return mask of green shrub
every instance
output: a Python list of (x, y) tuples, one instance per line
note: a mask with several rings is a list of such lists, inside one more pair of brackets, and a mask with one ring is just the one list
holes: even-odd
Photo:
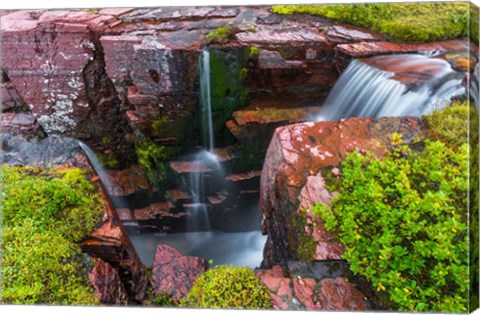
[(468, 188), (468, 144), (463, 144), (455, 150), (438, 141), (427, 140), (421, 153), (401, 144), (381, 161), (369, 153), (362, 155), (358, 152), (348, 154), (342, 164), (342, 180), (338, 195), (332, 202), (332, 209), (319, 203), (312, 210), (324, 219), (326, 228), (338, 235), (346, 250), (344, 258), (348, 260), (354, 273), (365, 276), (378, 291), (386, 291), (394, 308), (404, 311), (432, 311), (463, 312), (467, 310), (468, 275), (467, 194)]
[(452, 2), (450, 3), (395, 3), (373, 4), (345, 4), (323, 5), (281, 5), (273, 6), (273, 12), (283, 14), (304, 13), (318, 15), (366, 27), (378, 32), (389, 35), (392, 39), (411, 42), (444, 40), (468, 35), (469, 21), (469, 6), (467, 2)]
[(31, 167), (11, 167), (2, 165), (3, 183), (2, 191), (3, 215), (2, 260), (1, 268), (2, 278), (1, 298), (3, 303), (52, 304), (97, 304), (98, 302), (88, 281), (86, 257), (81, 253), (78, 243), (90, 234), (103, 211), (103, 205), (94, 186), (86, 179), (82, 170), (74, 169), (60, 171), (54, 170), (42, 170)]
[(266, 309), (271, 307), (270, 296), (267, 289), (255, 275), (252, 269), (245, 267), (236, 267), (223, 265), (214, 267), (198, 277), (191, 290), (182, 303), (185, 306), (208, 308), (234, 308), (257, 309)]

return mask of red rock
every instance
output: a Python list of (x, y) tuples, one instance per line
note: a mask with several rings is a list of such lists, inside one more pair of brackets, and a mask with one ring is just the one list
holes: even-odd
[(1, 100), (0, 107), (2, 112), (13, 110), (19, 110), (27, 108), (26, 104), (16, 90), (13, 84), (8, 82), (6, 83), (0, 83), (0, 92)]
[(429, 58), (422, 56), (408, 56), (396, 55), (392, 56), (386, 55), (388, 56), (380, 56), (368, 58), (362, 58), (358, 60), (373, 67), (385, 72), (391, 72), (395, 74), (390, 78), (405, 84), (419, 84), (431, 81), (433, 77), (437, 76), (446, 70), (447, 62), (438, 58)]
[(108, 189), (108, 194), (114, 196), (127, 196), (138, 192), (144, 190), (150, 189), (148, 182), (145, 175), (140, 167), (136, 166), (132, 166), (131, 168), (120, 170), (109, 170), (105, 173), (107, 173), (108, 179), (111, 185)]
[(213, 171), (209, 168), (209, 167), (202, 163), (195, 162), (191, 162), (185, 161), (187, 162), (170, 162), (170, 166), (175, 172), (179, 174), (184, 173), (205, 173)]
[(156, 219), (162, 215), (167, 214), (170, 210), (174, 208), (174, 204), (168, 201), (169, 202), (157, 203), (155, 203), (150, 205), (145, 208), (139, 209), (135, 209), (134, 212), (134, 216), (135, 220), (139, 221), (144, 220), (151, 220)]
[(119, 273), (120, 278), (129, 298), (129, 301), (134, 301), (138, 303), (143, 300), (147, 284), (146, 273), (146, 268), (141, 262), (133, 245), (130, 241), (124, 228), (120, 221), (118, 216), (104, 191), (100, 190), (102, 194), (105, 206), (105, 211), (101, 227), (92, 233), (87, 240), (83, 241), (80, 245), (83, 251), (93, 257), (101, 259), (116, 269)]
[(295, 230), (291, 223), (292, 216), (301, 213), (308, 207), (318, 201), (328, 203), (332, 195), (324, 188), (321, 170), (330, 171), (331, 167), (338, 166), (347, 153), (357, 149), (372, 152), (378, 156), (382, 155), (385, 147), (389, 145), (393, 131), (404, 135), (403, 139), (407, 142), (415, 136), (421, 138), (425, 136), (425, 128), (421, 120), (407, 117), (402, 118), (353, 118), (340, 122), (312, 122), (289, 125), (277, 128), (268, 148), (262, 172), (260, 187), (260, 211), (262, 231), (268, 235), (267, 244), (270, 244), (265, 252), (263, 266), (268, 267), (273, 264), (285, 265), (288, 260), (298, 260), (297, 254), (290, 249), (299, 245), (291, 243), (296, 239), (285, 239), (285, 235), (296, 235), (307, 232), (317, 244), (316, 259), (339, 259), (343, 249), (332, 234), (326, 232), (323, 227), (323, 221), (307, 211), (306, 220), (316, 224), (315, 229), (308, 224), (300, 230)]
[(208, 263), (203, 258), (190, 256), (184, 256), (174, 248), (167, 245), (159, 245), (155, 255), (155, 259), (152, 270), (151, 284), (154, 291), (157, 295), (164, 294), (176, 300), (186, 297), (193, 284), (199, 275), (205, 272), (208, 267)]
[(457, 40), (451, 40), (449, 41), (426, 43), (404, 43), (382, 42), (364, 42), (349, 44), (342, 44), (335, 47), (336, 56), (335, 63), (339, 72), (343, 72), (350, 62), (351, 58), (362, 58), (379, 55), (394, 54), (420, 53), (437, 52), (460, 51), (474, 49), (468, 42)]
[(93, 269), (89, 274), (89, 279), (94, 289), (95, 296), (97, 297), (102, 304), (113, 305), (127, 305), (129, 301), (128, 295), (124, 287), (120, 277), (116, 269), (115, 269), (109, 264), (100, 259), (94, 259), (95, 265)]
[(269, 291), (274, 309), (291, 310), (311, 310), (324, 311), (328, 310), (345, 311), (354, 311), (367, 310), (367, 306), (365, 302), (365, 297), (353, 284), (346, 282), (344, 278), (325, 278), (320, 280), (311, 278), (294, 278), (292, 279), (285, 277), (278, 271), (279, 267), (277, 266), (272, 269), (264, 270), (257, 270), (256, 274)]
[(293, 45), (297, 44), (302, 45), (310, 44), (321, 45), (326, 45), (327, 42), (324, 36), (320, 34), (304, 28), (296, 27), (292, 27), (287, 28), (271, 27), (264, 27), (258, 28), (256, 32), (243, 32), (236, 34), (236, 37), (239, 42), (243, 44), (253, 44), (274, 45), (278, 44), (285, 45)]
[(134, 8), (104, 8), (99, 11), (98, 14), (107, 15), (112, 15), (118, 17), (126, 14), (134, 10)]
[(31, 113), (11, 113), (10, 112), (1, 114), (1, 132), (4, 134), (8, 133), (12, 135), (18, 136), (22, 136), (28, 138), (41, 138), (45, 137), (45, 135), (35, 116)]
[(380, 34), (374, 33), (368, 30), (359, 28), (360, 27), (336, 25), (330, 27), (324, 32), (329, 40), (337, 44), (341, 44), (359, 42), (381, 41), (386, 37)]
[(100, 16), (80, 10), (55, 10), (47, 11), (18, 11), (2, 16), (1, 24), (2, 34), (2, 69), (6, 71), (11, 83), (30, 109), (48, 135), (57, 134), (78, 138), (100, 147), (105, 147), (102, 143), (102, 138), (109, 137), (110, 148), (130, 150), (123, 144), (123, 131), (126, 123), (120, 114), (117, 100), (103, 69), (94, 33), (102, 30), (116, 18), (105, 16)]
[(328, 278), (320, 281), (321, 290), (318, 298), (321, 304), (321, 309), (326, 310), (336, 310), (340, 311), (361, 310), (365, 311), (367, 308), (365, 301), (365, 296), (358, 291), (352, 283), (346, 282), (344, 278), (336, 278), (334, 279)]

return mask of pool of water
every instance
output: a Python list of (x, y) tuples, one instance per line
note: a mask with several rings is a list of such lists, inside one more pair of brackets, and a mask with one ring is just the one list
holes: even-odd
[(258, 231), (227, 233), (217, 230), (205, 232), (175, 233), (170, 234), (164, 233), (152, 233), (130, 234), (129, 236), (142, 262), (146, 265), (153, 265), (155, 253), (158, 245), (165, 244), (172, 246), (184, 255), (193, 256), (198, 256), (210, 261), (212, 265), (221, 265), (248, 266), (252, 268), (259, 267), (263, 257), (263, 250), (267, 236)]

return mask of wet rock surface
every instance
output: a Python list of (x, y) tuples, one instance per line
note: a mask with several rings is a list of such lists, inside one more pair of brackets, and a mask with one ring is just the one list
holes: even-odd
[(155, 259), (152, 270), (151, 285), (157, 295), (161, 295), (164, 294), (176, 300), (186, 297), (190, 289), (198, 276), (206, 271), (208, 264), (204, 259), (198, 257), (188, 256), (184, 256), (174, 248), (167, 245), (159, 245), (155, 255)]

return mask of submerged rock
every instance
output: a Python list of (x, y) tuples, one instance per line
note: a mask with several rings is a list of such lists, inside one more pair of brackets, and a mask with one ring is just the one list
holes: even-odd
[(205, 272), (208, 267), (207, 261), (203, 258), (190, 256), (184, 256), (174, 248), (167, 245), (159, 245), (155, 254), (155, 259), (152, 271), (152, 276), (150, 281), (155, 293), (158, 295), (164, 294), (178, 301), (180, 299), (186, 297), (193, 284), (199, 275)]

